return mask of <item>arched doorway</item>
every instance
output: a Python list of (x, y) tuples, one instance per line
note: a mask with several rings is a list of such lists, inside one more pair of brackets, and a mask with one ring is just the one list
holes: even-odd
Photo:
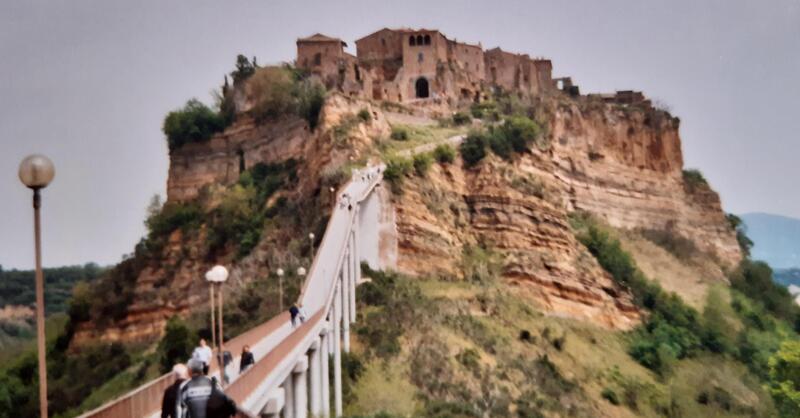
[(415, 82), (416, 98), (429, 98), (429, 84), (427, 78), (421, 77)]

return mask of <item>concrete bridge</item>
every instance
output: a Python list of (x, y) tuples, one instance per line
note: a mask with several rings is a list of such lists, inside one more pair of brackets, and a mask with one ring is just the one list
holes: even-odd
[[(305, 323), (293, 328), (287, 311), (225, 343), (225, 348), (233, 353), (241, 353), (243, 345), (250, 345), (257, 362), (242, 374), (238, 373), (239, 356), (225, 368), (231, 382), (223, 390), (241, 406), (255, 416), (298, 418), (331, 416), (331, 397), (334, 417), (342, 416), (342, 387), (341, 354), (350, 350), (350, 326), (356, 319), (356, 287), (360, 281), (360, 262), (365, 261), (378, 268), (380, 196), (375, 191), (382, 181), (383, 166), (376, 166), (355, 172), (351, 180), (339, 192), (339, 201), (334, 209), (321, 244), (316, 254), (299, 298), (309, 316)], [(140, 418), (160, 416), (163, 391), (174, 383), (176, 377), (170, 372), (80, 417)], [(219, 367), (214, 364), (209, 375), (220, 377)], [(334, 376), (332, 388), (328, 382), (331, 368)]]

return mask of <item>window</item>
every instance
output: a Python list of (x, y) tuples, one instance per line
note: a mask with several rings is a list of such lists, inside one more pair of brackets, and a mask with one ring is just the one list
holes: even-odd
[(417, 45), (423, 45), (424, 40), (423, 39), (422, 35), (417, 35), (416, 40)]
[(417, 80), (415, 84), (416, 96), (418, 98), (429, 98), (429, 84), (427, 80), (423, 76)]
[(409, 39), (409, 45), (411, 46), (415, 46), (416, 44), (415, 38), (414, 36), (410, 36)]
[(431, 43), (431, 39), (430, 35), (425, 35), (424, 38), (424, 44), (426, 45), (430, 45)]
[(317, 66), (321, 65), (321, 53), (316, 53), (314, 56), (314, 65)]

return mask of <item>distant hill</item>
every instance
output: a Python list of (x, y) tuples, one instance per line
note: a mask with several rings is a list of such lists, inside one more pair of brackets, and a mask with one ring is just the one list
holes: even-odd
[(800, 269), (794, 268), (792, 269), (775, 269), (773, 277), (775, 281), (783, 285), (788, 287), (790, 285), (800, 286)]
[(781, 269), (800, 268), (800, 219), (764, 213), (749, 213), (740, 215), (747, 228), (747, 235), (755, 244), (752, 250), (752, 258), (765, 261), (776, 270)]
[[(99, 277), (105, 270), (96, 264), (90, 263), (81, 266), (70, 266), (44, 269), (45, 287), (45, 304), (47, 315), (66, 311), (68, 301), (71, 296), (73, 286), (79, 281), (90, 282)], [(35, 302), (35, 283), (33, 270), (5, 270), (0, 265), (0, 308), (10, 305), (32, 306)]]

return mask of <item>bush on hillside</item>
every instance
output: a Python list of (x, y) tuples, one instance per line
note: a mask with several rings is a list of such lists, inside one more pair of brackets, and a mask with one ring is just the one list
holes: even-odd
[(413, 166), (412, 161), (405, 158), (399, 157), (388, 160), (383, 175), (384, 180), (389, 182), (394, 192), (398, 193), (402, 191), (401, 189), (404, 179), (410, 172)]
[(743, 259), (738, 268), (730, 277), (732, 287), (745, 295), (762, 303), (766, 310), (779, 318), (792, 322), (796, 320), (800, 310), (786, 288), (774, 282), (772, 269), (765, 262)]
[(742, 252), (747, 258), (750, 254), (750, 251), (754, 243), (746, 234), (747, 230), (745, 225), (741, 218), (740, 218), (734, 214), (727, 214), (726, 218), (730, 226), (736, 233), (737, 241)]
[(678, 259), (683, 261), (693, 259), (700, 251), (692, 240), (686, 238), (669, 229), (660, 230), (654, 229), (641, 229), (640, 232), (643, 237), (648, 240), (668, 251)]
[(415, 171), (418, 176), (423, 177), (427, 175), (427, 172), (433, 162), (433, 158), (430, 153), (421, 153), (413, 156), (413, 166)]
[(390, 137), (393, 140), (400, 141), (404, 141), (409, 139), (409, 131), (407, 127), (401, 126), (392, 126)]
[(372, 116), (368, 109), (365, 108), (360, 110), (357, 114), (357, 116), (362, 122), (367, 123), (371, 122), (372, 118)]
[(469, 133), (460, 146), (460, 152), (466, 166), (470, 167), (474, 166), (486, 156), (486, 147), (488, 140), (486, 133), (481, 131), (474, 131)]
[(451, 145), (447, 144), (440, 144), (434, 149), (433, 154), (434, 158), (438, 163), (442, 164), (446, 164), (454, 162), (455, 158), (455, 151)]
[(162, 373), (169, 372), (175, 364), (185, 362), (189, 359), (196, 344), (196, 335), (189, 328), (181, 318), (177, 316), (173, 316), (166, 323), (163, 336), (158, 346), (159, 359), (160, 369)]
[(684, 169), (682, 173), (685, 186), (690, 190), (694, 190), (701, 187), (708, 187), (708, 182), (700, 171), (696, 169)]
[(251, 113), (259, 122), (293, 114), (305, 119), (313, 131), (317, 125), (325, 97), (325, 89), (321, 84), (305, 77), (300, 73), (289, 67), (282, 67), (273, 66), (258, 69), (251, 77), (249, 82), (250, 90), (254, 104)]
[(462, 112), (456, 112), (452, 117), (453, 124), (457, 126), (465, 125), (471, 123), (472, 119), (472, 118), (469, 114)]
[(769, 360), (769, 367), (770, 385), (769, 390), (782, 417), (796, 417), (800, 416), (800, 341), (786, 341), (782, 343), (779, 351)]
[(251, 62), (245, 55), (239, 54), (236, 59), (235, 70), (230, 74), (236, 83), (240, 82), (245, 80), (250, 77), (254, 74), (256, 69), (255, 62)]
[(196, 99), (190, 99), (183, 108), (170, 112), (166, 117), (162, 128), (167, 137), (170, 150), (174, 150), (188, 143), (202, 142), (211, 138), (214, 133), (221, 132), (225, 127), (224, 117)]

